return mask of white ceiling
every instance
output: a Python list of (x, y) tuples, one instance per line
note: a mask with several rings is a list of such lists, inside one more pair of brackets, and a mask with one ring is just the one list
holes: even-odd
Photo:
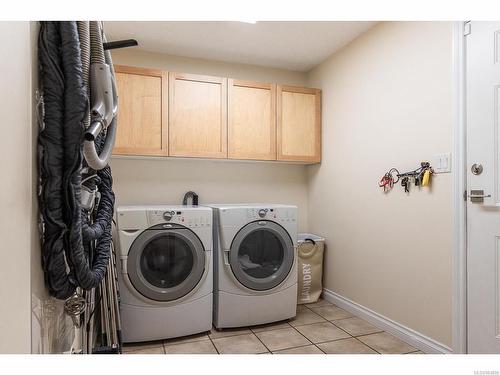
[(133, 22), (118, 21), (114, 22), (105, 22), (105, 29), (108, 40), (127, 39), (131, 38), (139, 40), (139, 47), (132, 47), (148, 51), (188, 57), (257, 65), (301, 71), (307, 71), (322, 62), (328, 57), (374, 25), (375, 22), (310, 22), (282, 21), (270, 22), (264, 21), (255, 23), (211, 21), (191, 21)]

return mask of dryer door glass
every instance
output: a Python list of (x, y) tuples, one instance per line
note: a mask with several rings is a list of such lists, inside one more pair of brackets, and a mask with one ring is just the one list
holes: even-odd
[(170, 301), (178, 299), (192, 291), (198, 284), (204, 272), (205, 266), (205, 252), (202, 244), (198, 237), (190, 230), (182, 227), (166, 230), (160, 227), (162, 229), (151, 229), (144, 232), (135, 240), (131, 247), (127, 261), (127, 269), (130, 281), (136, 290), (147, 298), (159, 301)]
[(165, 235), (159, 236), (150, 241), (144, 248), (141, 255), (140, 264), (141, 273), (149, 283), (159, 288), (171, 288), (176, 286), (183, 282), (189, 275), (192, 271), (194, 260), (193, 252), (188, 242), (172, 234), (166, 233)]
[(281, 284), (287, 277), (293, 265), (294, 257), (294, 251), (293, 244), (288, 234), (285, 229), (276, 223), (269, 221), (261, 221), (251, 223), (241, 229), (235, 237), (229, 255), (231, 268), (235, 276), (241, 284), (251, 289), (258, 290), (269, 290)]
[(241, 242), (238, 254), (238, 260), (240, 268), (247, 274), (252, 277), (262, 279), (270, 277), (278, 271), (283, 261), (284, 255), (284, 247), (279, 237), (273, 232), (263, 229), (258, 229), (247, 235)]

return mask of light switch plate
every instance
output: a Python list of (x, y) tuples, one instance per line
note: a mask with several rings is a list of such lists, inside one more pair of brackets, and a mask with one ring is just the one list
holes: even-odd
[(449, 153), (442, 153), (440, 154), (435, 154), (434, 157), (434, 162), (430, 165), (432, 166), (435, 173), (450, 173), (451, 171), (451, 154)]

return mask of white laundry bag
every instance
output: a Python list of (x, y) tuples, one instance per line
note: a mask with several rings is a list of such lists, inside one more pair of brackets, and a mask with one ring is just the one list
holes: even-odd
[(324, 238), (308, 233), (298, 234), (298, 304), (304, 304), (316, 302), (320, 297), (322, 290), (323, 262), (324, 246)]

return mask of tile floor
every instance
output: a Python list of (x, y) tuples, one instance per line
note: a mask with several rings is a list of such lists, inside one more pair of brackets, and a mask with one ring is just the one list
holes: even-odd
[(214, 329), (210, 332), (181, 338), (136, 344), (126, 344), (123, 350), (125, 354), (277, 354), (405, 354), (423, 354), (418, 350), (397, 338), (375, 327), (369, 323), (324, 300), (311, 304), (298, 306), (296, 318), (287, 321), (247, 328), (229, 329), (218, 331)]

